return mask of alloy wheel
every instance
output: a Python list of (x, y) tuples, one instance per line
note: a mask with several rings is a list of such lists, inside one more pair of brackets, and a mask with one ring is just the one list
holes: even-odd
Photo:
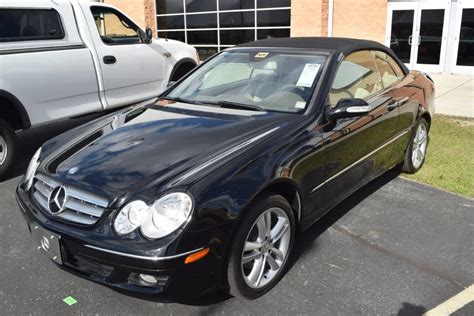
[(8, 151), (8, 149), (6, 141), (4, 137), (0, 135), (0, 166), (3, 165), (7, 157)]
[(259, 218), (255, 221), (246, 239), (242, 253), (241, 265), (243, 277), (247, 285), (252, 288), (257, 289), (262, 288), (274, 279), (279, 273), (287, 260), (291, 238), (291, 227), (289, 217), (282, 208), (275, 207), (267, 210), (261, 214)]
[(428, 138), (427, 128), (425, 124), (420, 124), (417, 129), (415, 136), (413, 140), (412, 153), (412, 161), (413, 165), (416, 169), (420, 168), (425, 158), (426, 151)]

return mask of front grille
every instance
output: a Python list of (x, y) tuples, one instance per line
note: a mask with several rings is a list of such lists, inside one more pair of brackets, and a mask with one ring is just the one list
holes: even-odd
[[(43, 210), (53, 217), (75, 223), (86, 225), (93, 225), (99, 220), (108, 205), (108, 200), (104, 198), (76, 188), (62, 184), (42, 174), (37, 174), (34, 183), (32, 190), (33, 199), (40, 205)], [(56, 203), (51, 195), (55, 189), (63, 187), (65, 191), (65, 196), (61, 201), (62, 207), (58, 210), (59, 207), (55, 206), (55, 212), (52, 211), (51, 203)]]

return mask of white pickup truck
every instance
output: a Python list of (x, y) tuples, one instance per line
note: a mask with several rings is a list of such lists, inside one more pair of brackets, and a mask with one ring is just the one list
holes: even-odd
[(178, 41), (163, 39), (152, 39), (151, 29), (143, 31), (127, 16), (112, 6), (96, 2), (73, 0), (0, 0), (0, 179), (12, 165), (16, 142), (15, 131), (22, 130), (45, 123), (125, 106), (155, 97), (165, 90), (169, 82), (176, 81), (199, 63), (199, 57), (193, 47)]

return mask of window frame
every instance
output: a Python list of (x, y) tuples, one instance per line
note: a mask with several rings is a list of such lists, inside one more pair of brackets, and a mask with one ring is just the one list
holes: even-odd
[(8, 38), (0, 37), (0, 43), (16, 42), (31, 41), (43, 41), (62, 40), (65, 38), (66, 34), (63, 24), (62, 17), (56, 9), (52, 8), (0, 8), (0, 11), (5, 11), (9, 10), (18, 11), (30, 11), (35, 12), (42, 11), (47, 12), (45, 11), (53, 12), (57, 18), (59, 28), (58, 31), (58, 36), (51, 37), (49, 36), (38, 36), (18, 37), (14, 37)]
[[(395, 85), (401, 82), (406, 76), (406, 75), (403, 70), (398, 64), (396, 60), (387, 53), (379, 50), (372, 50), (373, 52), (375, 62), (377, 58), (381, 59), (384, 62), (388, 64), (390, 68), (396, 76), (398, 80), (387, 86), (384, 85), (384, 89), (383, 90), (390, 88)], [(404, 74), (400, 77), (397, 72), (393, 67), (393, 66), (389, 61), (384, 58), (380, 57), (382, 56), (377, 56), (376, 52), (384, 53), (385, 54), (390, 58), (392, 59), (394, 63), (398, 66), (401, 74)], [(377, 64), (376, 64), (380, 77), (381, 75), (380, 71), (378, 68)], [(383, 85), (383, 81), (382, 79), (382, 83)]]
[(147, 44), (141, 41), (140, 33), (144, 31), (132, 20), (126, 16), (126, 15), (119, 11), (113, 8), (94, 5), (91, 6), (90, 7), (90, 12), (95, 25), (96, 24), (93, 12), (92, 11), (93, 8), (97, 8), (106, 9), (113, 12), (114, 14), (123, 20), (125, 20), (129, 25), (133, 25), (138, 30), (136, 30), (138, 37), (138, 42), (134, 43), (124, 43), (120, 42), (116, 43), (108, 43), (104, 42), (97, 26), (95, 28), (100, 39), (102, 43), (108, 46), (126, 45), (130, 45)]

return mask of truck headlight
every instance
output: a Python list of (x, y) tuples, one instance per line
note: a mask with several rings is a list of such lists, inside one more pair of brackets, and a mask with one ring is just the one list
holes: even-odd
[(190, 217), (193, 207), (193, 201), (189, 194), (181, 192), (175, 192), (166, 195), (159, 199), (150, 206), (141, 201), (135, 201), (128, 204), (119, 212), (114, 222), (114, 228), (119, 235), (124, 235), (133, 231), (139, 227), (144, 236), (151, 239), (156, 239), (164, 237), (172, 233), (184, 224)]
[(32, 186), (35, 174), (40, 164), (40, 157), (42, 149), (41, 146), (35, 153), (32, 158), (26, 171), (23, 185), (23, 189), (26, 191), (30, 190)]

